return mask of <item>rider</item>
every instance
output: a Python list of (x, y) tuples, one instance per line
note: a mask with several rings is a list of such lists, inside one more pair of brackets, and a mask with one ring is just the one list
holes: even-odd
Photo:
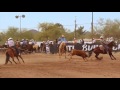
[(63, 34), (60, 38), (59, 36), (58, 42), (58, 46), (63, 42), (65, 42), (66, 44), (67, 41), (64, 35)]
[[(106, 51), (107, 54), (109, 49), (109, 48), (107, 44), (108, 44), (103, 38), (103, 36), (101, 36), (100, 39), (101, 39), (101, 43), (105, 49)], [(104, 49), (103, 52), (105, 53)]]
[(8, 47), (14, 48), (16, 50), (17, 54), (20, 54), (18, 49), (16, 48), (15, 43), (12, 38), (9, 38), (8, 41)]
[(61, 39), (60, 37), (61, 42), (65, 42), (65, 44), (67, 40), (66, 39), (64, 35), (62, 35)]

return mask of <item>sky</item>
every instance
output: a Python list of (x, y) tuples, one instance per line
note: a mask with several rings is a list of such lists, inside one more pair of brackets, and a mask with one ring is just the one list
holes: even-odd
[[(82, 26), (84, 26), (84, 29), (88, 31), (92, 30), (91, 29), (92, 16), (92, 12), (0, 12), (0, 32), (5, 31), (10, 27), (15, 27), (20, 28), (20, 18), (16, 19), (15, 16), (18, 15), (20, 16), (25, 15), (25, 18), (21, 18), (21, 28), (27, 28), (28, 30), (30, 29), (34, 29), (38, 30), (38, 27), (39, 23), (45, 23), (43, 22), (52, 23), (61, 23), (64, 27), (65, 28), (69, 29), (70, 31), (74, 31), (75, 25), (75, 18), (76, 20), (77, 27)], [(100, 18), (102, 18), (106, 20), (107, 19), (112, 19), (110, 20), (119, 19), (120, 21), (120, 12), (93, 12), (93, 22), (96, 23), (97, 23)]]

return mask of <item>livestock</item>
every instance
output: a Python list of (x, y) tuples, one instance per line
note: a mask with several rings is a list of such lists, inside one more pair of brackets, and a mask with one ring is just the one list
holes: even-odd
[(74, 49), (70, 52), (69, 56), (70, 54), (70, 59), (68, 60), (72, 59), (72, 56), (75, 55), (80, 56), (86, 61), (87, 61), (86, 57), (88, 57), (88, 56), (85, 51), (81, 50), (78, 50)]
[[(107, 54), (107, 53), (104, 47), (104, 51), (100, 47), (97, 47), (89, 51), (89, 57), (91, 57), (93, 51), (95, 53), (95, 56), (98, 60), (101, 60), (98, 56), (101, 53), (101, 54)], [(117, 46), (116, 43), (113, 41), (106, 45), (110, 48), (108, 48), (108, 53), (111, 59), (111, 60), (116, 60), (116, 58), (113, 56), (113, 54), (112, 54), (112, 49), (114, 45), (116, 48)], [(104, 52), (105, 51), (105, 52)]]
[(18, 60), (20, 64), (19, 58), (18, 58), (19, 56), (22, 60), (24, 64), (24, 61), (20, 53), (19, 55), (14, 48), (8, 47), (10, 48), (7, 48), (5, 55), (6, 53), (6, 59), (5, 64), (9, 63), (8, 62), (8, 61), (12, 64), (11, 60), (10, 62), (10, 56), (16, 65), (17, 64), (14, 60), (14, 58), (15, 56)]
[(66, 43), (64, 42), (62, 42), (59, 47), (59, 58), (61, 58), (62, 54), (65, 53), (65, 59), (66, 57), (66, 51), (67, 51), (66, 47)]

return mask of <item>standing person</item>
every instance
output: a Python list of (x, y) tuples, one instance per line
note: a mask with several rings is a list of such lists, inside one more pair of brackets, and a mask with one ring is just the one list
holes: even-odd
[[(109, 44), (105, 41), (103, 36), (100, 37), (101, 40), (100, 41), (104, 48), (105, 48), (106, 52), (107, 53), (108, 53), (109, 47), (106, 45)], [(104, 49), (103, 52), (104, 53), (105, 53)]]
[(8, 41), (8, 47), (13, 48), (16, 50), (17, 54), (20, 54), (18, 49), (16, 48), (15, 43), (12, 38), (9, 38)]
[(15, 46), (18, 47), (20, 47), (20, 41), (17, 39), (15, 42)]
[(55, 43), (57, 44), (58, 43), (58, 39), (55, 39)]
[(8, 45), (8, 41), (5, 42), (5, 46), (7, 49)]
[(81, 40), (81, 43), (83, 46), (84, 42), (83, 37)]
[(94, 43), (95, 45), (96, 41), (93, 37), (92, 42), (93, 45)]
[(61, 42), (61, 38), (59, 36), (57, 44), (59, 45)]
[(50, 51), (51, 52), (49, 53), (54, 54), (54, 47), (52, 42), (51, 41), (49, 45)]
[(77, 43), (77, 39), (75, 38), (74, 37), (73, 43), (76, 44)]

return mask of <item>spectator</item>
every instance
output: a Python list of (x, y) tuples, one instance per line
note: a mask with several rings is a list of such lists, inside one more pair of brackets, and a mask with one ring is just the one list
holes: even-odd
[(96, 41), (93, 37), (92, 42), (93, 45), (94, 43), (95, 45)]
[(83, 37), (81, 40), (81, 43), (83, 46), (84, 42)]
[(73, 41), (74, 44), (77, 43), (77, 39), (75, 37)]

